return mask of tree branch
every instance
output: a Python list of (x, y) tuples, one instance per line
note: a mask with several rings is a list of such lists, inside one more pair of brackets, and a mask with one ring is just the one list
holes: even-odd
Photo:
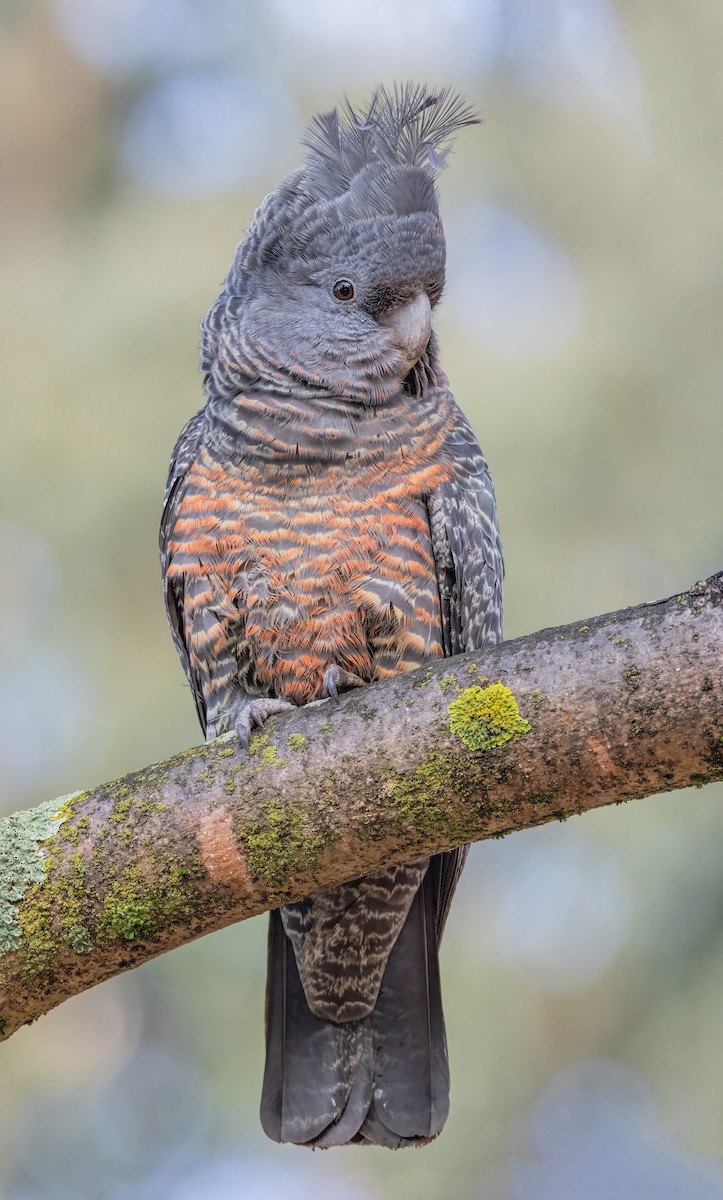
[(0, 820), (0, 1037), (5, 1037), (74, 994), (203, 934), (380, 867), (612, 803), (723, 778), (723, 572), (671, 599), (544, 631), (475, 653), (436, 662), (419, 671), (274, 719), (253, 738), (247, 755), (231, 734), (111, 783)]

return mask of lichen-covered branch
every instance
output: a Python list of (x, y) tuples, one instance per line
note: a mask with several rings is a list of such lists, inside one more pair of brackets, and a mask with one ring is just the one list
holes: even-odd
[(476, 653), (437, 662), (422, 670), (271, 720), (244, 754), (232, 734), (105, 785), (0, 820), (0, 1038), (82, 990), (205, 933), (387, 864), (567, 816), (594, 807), (723, 778), (723, 573), (673, 598), (545, 631)]

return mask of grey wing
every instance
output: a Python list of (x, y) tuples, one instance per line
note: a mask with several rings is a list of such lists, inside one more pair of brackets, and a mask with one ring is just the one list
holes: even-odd
[(452, 478), (429, 496), (428, 501), (433, 548), (442, 607), (445, 654), (454, 655), (502, 641), (503, 574), (504, 570), (494, 491), (487, 463), (467, 419), (458, 409), (458, 420), (446, 448), (455, 468)]
[(164, 497), (159, 534), (159, 545), (165, 606), (168, 620), (175, 646), (191, 688), (202, 729), (206, 730), (206, 712), (201, 679), (196, 677), (190, 663), (184, 632), (184, 576), (169, 576), (168, 570), (170, 559), (170, 542), (177, 518), (181, 498), (187, 474), (194, 462), (199, 446), (205, 423), (205, 410), (201, 409), (191, 418), (182, 431), (173, 449)]
[[(503, 576), (504, 570), (494, 491), (487, 463), (466, 417), (459, 409), (455, 426), (447, 444), (447, 452), (454, 466), (452, 478), (429, 495), (427, 501), (440, 597), (444, 653), (448, 657), (502, 641)], [(468, 847), (460, 848), (431, 860), (435, 875), (437, 932), (441, 935), (454, 891), (466, 858)]]

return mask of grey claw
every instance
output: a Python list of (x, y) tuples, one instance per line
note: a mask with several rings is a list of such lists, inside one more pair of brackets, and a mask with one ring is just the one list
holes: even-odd
[(268, 717), (288, 710), (294, 707), (292, 703), (280, 698), (263, 697), (247, 701), (242, 704), (236, 716), (235, 723), (235, 730), (243, 750), (248, 751), (251, 735), (254, 729), (262, 726)]
[(359, 676), (340, 667), (336, 664), (332, 664), (325, 672), (323, 678), (323, 692), (334, 701), (338, 700), (340, 691), (344, 692), (352, 688), (364, 686), (365, 681)]

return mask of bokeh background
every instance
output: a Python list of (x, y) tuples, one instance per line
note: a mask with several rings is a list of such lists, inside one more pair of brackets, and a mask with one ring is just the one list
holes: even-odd
[[(155, 536), (170, 447), (199, 402), (198, 327), (258, 201), (297, 160), (304, 121), (345, 89), (358, 98), (376, 81), (410, 77), (455, 84), (479, 104), (486, 124), (463, 132), (441, 186), (449, 246), (449, 285), (437, 325), (453, 390), (472, 419), (493, 468), (507, 553), (507, 636), (676, 592), (723, 565), (723, 203), (723, 7), (718, 0), (303, 0), (54, 0), (4, 0), (0, 6), (0, 811), (11, 811), (142, 766), (199, 741), (192, 704), (164, 622)], [(571, 1200), (706, 1200), (723, 1197), (723, 788), (719, 785), (612, 809), (475, 847), (451, 915), (443, 955), (454, 1109), (442, 1138), (421, 1153), (350, 1150), (317, 1155), (265, 1141), (256, 1118), (261, 1075), (265, 918), (218, 933), (79, 997), (0, 1047), (0, 1195), (5, 1200), (200, 1200), (209, 1198)]]

